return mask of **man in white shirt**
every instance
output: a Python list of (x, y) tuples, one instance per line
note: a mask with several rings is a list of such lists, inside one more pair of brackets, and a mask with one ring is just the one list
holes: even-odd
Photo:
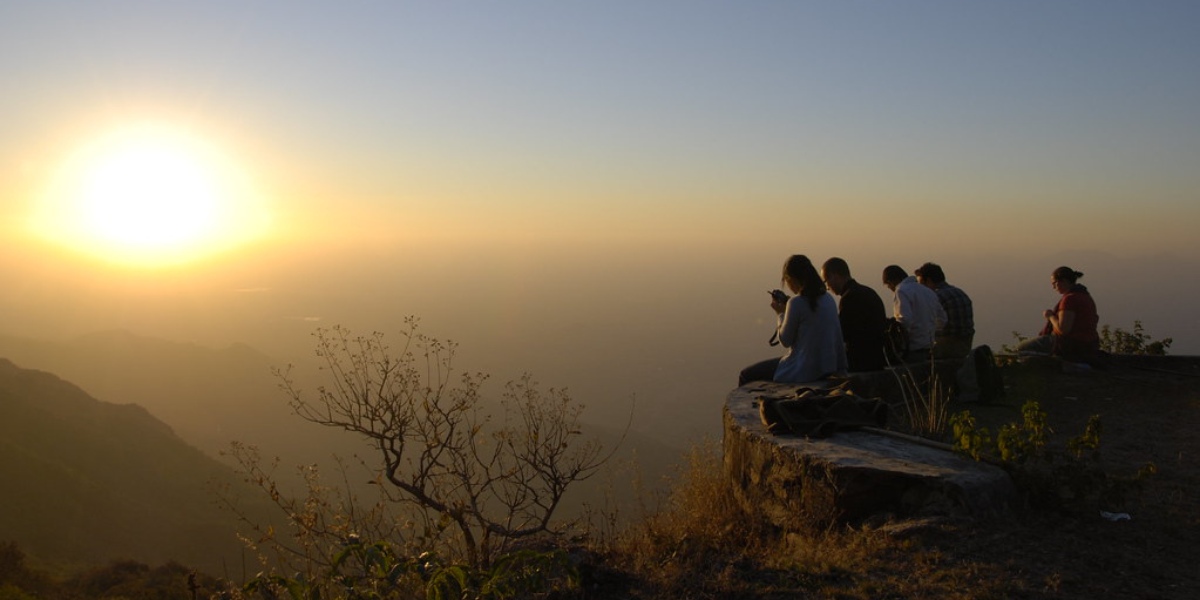
[(893, 303), (893, 316), (904, 328), (908, 335), (908, 350), (905, 356), (905, 362), (917, 362), (929, 360), (936, 333), (946, 322), (947, 318), (937, 294), (932, 290), (920, 284), (915, 276), (910, 276), (898, 265), (890, 265), (883, 270), (883, 283), (894, 292)]

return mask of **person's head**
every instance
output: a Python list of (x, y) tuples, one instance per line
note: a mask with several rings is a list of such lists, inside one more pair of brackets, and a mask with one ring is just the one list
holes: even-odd
[(836, 294), (840, 295), (844, 293), (847, 284), (851, 278), (850, 271), (847, 263), (844, 259), (837, 257), (832, 257), (823, 264), (820, 274), (828, 289)]
[(1066, 266), (1061, 266), (1053, 271), (1052, 276), (1052, 287), (1061, 294), (1065, 294), (1075, 286), (1079, 278), (1084, 274)]
[(946, 278), (941, 267), (935, 263), (927, 262), (915, 270), (914, 274), (916, 275), (918, 282), (932, 289), (945, 282)]
[(884, 269), (882, 279), (885, 286), (894, 291), (899, 284), (908, 277), (907, 273), (904, 269), (897, 265), (889, 265)]
[(816, 300), (820, 295), (825, 293), (825, 286), (812, 262), (805, 255), (793, 255), (786, 260), (783, 269), (783, 282), (794, 294), (806, 296), (810, 304), (815, 309)]

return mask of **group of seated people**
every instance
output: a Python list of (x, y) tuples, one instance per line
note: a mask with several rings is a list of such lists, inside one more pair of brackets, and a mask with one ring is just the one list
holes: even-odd
[[(784, 349), (783, 356), (759, 362), (740, 371), (739, 386), (755, 381), (794, 383), (810, 382), (855, 371), (878, 371), (895, 362), (921, 362), (933, 359), (966, 357), (972, 350), (974, 333), (973, 308), (968, 294), (948, 283), (940, 265), (925, 262), (912, 276), (895, 264), (883, 269), (882, 283), (894, 293), (890, 319), (878, 293), (854, 280), (844, 258), (828, 258), (819, 271), (805, 255), (792, 255), (783, 264), (782, 283), (792, 296), (775, 289), (770, 306), (777, 315), (775, 338)], [(1050, 354), (1085, 363), (1099, 354), (1098, 320), (1095, 305), (1086, 287), (1077, 282), (1082, 274), (1068, 267), (1060, 267), (1052, 273), (1052, 286), (1063, 296), (1055, 308), (1044, 311), (1045, 324), (1039, 336), (1020, 343), (1018, 352)], [(902, 352), (888, 352), (887, 339), (888, 326), (901, 328), (905, 339)]]

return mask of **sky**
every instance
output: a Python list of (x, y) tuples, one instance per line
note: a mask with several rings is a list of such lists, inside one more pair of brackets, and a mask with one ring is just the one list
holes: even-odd
[[(527, 370), (600, 406), (625, 407), (633, 396), (646, 415), (721, 402), (739, 368), (771, 353), (769, 297), (787, 255), (845, 256), (857, 278), (891, 298), (878, 279), (884, 265), (935, 262), (976, 301), (978, 340), (997, 346), (1040, 327), (1040, 311), (1054, 303), (1048, 273), (1063, 263), (1084, 272), (1105, 322), (1128, 329), (1137, 318), (1157, 337), (1174, 336), (1176, 352), (1200, 354), (1200, 324), (1191, 305), (1200, 288), (1189, 279), (1200, 263), (1200, 70), (1200, 5), (1194, 2), (1026, 1), (795, 2), (619, 1), (599, 2), (6, 2), (0, 5), (0, 76), (6, 84), (0, 132), (0, 266), (11, 275), (0, 297), (0, 330), (17, 335), (68, 336), (112, 328), (218, 346), (243, 341), (280, 355), (309, 350), (311, 329), (337, 323), (368, 331), (399, 329), (403, 315), (419, 315), (429, 334), (458, 340), (469, 369), (495, 370), (502, 380)], [(131, 263), (78, 217), (78, 170), (106, 155), (106, 142), (145, 129), (172, 131), (220, 182), (218, 222), (200, 257), (150, 266)], [(135, 160), (132, 179), (179, 194), (190, 188), (186, 172)]]

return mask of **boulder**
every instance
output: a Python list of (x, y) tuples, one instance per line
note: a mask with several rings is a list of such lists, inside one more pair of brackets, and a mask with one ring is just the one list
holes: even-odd
[(1016, 493), (1009, 475), (999, 467), (974, 461), (920, 439), (894, 435), (884, 431), (841, 431), (820, 439), (798, 435), (769, 433), (760, 416), (759, 397), (784, 398), (811, 384), (781, 384), (758, 382), (733, 390), (728, 396), (724, 411), (724, 466), (739, 500), (749, 510), (760, 513), (777, 526), (791, 530), (840, 522), (856, 522), (881, 513), (898, 517), (955, 516), (985, 517), (1006, 513)]

